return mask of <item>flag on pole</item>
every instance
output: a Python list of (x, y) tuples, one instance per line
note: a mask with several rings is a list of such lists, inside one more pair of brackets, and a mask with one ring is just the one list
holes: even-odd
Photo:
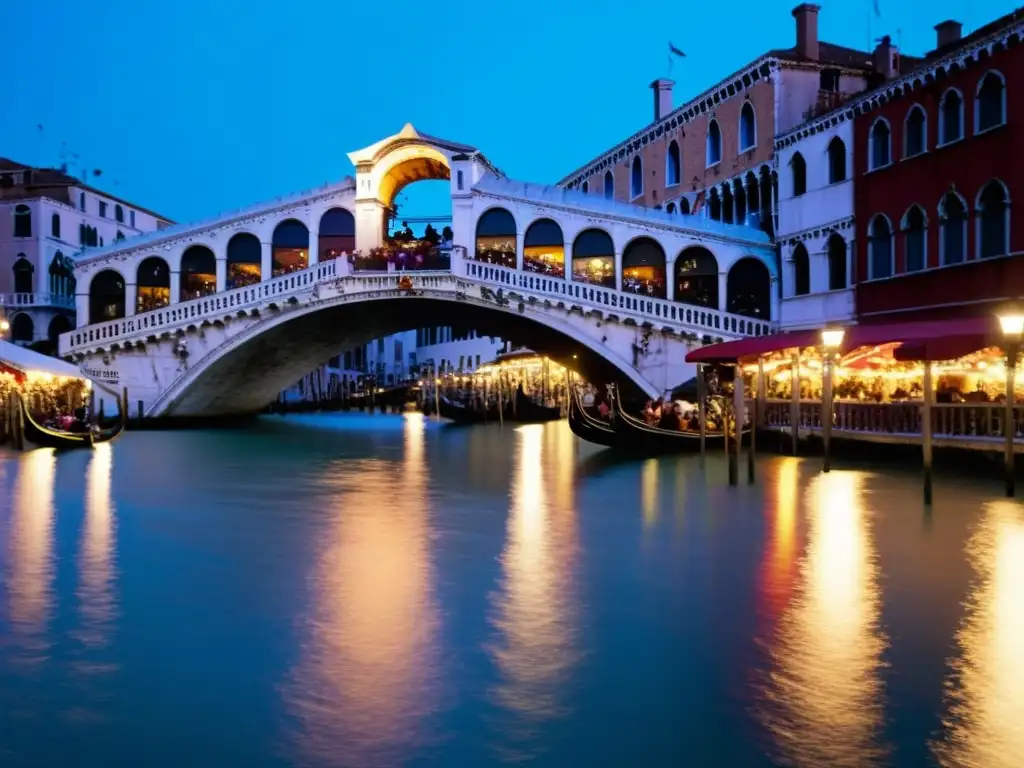
[[(685, 57), (686, 55), (684, 52), (677, 48), (669, 41), (669, 53), (681, 57)], [(876, 8), (877, 6), (877, 0), (876, 0)]]

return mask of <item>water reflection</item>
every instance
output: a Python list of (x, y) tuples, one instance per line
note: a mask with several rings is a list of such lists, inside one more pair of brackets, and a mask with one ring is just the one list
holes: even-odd
[(1024, 508), (1012, 502), (1000, 501), (986, 505), (981, 522), (967, 544), (967, 553), (977, 573), (977, 581), (966, 605), (966, 614), (956, 638), (960, 656), (950, 661), (951, 670), (947, 685), (947, 710), (942, 737), (932, 747), (941, 765), (993, 768), (1019, 766), (1024, 758), (1024, 655), (1021, 645), (1024, 634)]
[(79, 637), (86, 646), (99, 647), (107, 644), (117, 608), (114, 587), (116, 576), (113, 559), (115, 545), (114, 508), (111, 495), (112, 450), (109, 442), (95, 446), (88, 465), (86, 480), (86, 515), (83, 530), (79, 562), (80, 584), (77, 595), (79, 600), (82, 623)]
[(778, 617), (788, 604), (792, 593), (796, 576), (798, 486), (800, 461), (793, 457), (784, 457), (779, 461), (776, 478), (773, 486), (775, 493), (774, 503), (765, 504), (765, 513), (768, 517), (768, 530), (761, 576), (761, 588), (762, 598), (759, 608), (762, 615), (770, 621)]
[(12, 517), (6, 548), (4, 573), (9, 604), (10, 623), (15, 636), (20, 637), (24, 650), (31, 652), (29, 659), (42, 660), (49, 646), (45, 631), (53, 606), (52, 586), (54, 577), (53, 531), (54, 517), (54, 487), (56, 468), (56, 458), (52, 450), (37, 449), (19, 457), (13, 493)]
[[(883, 717), (882, 685), (880, 675), (885, 642), (879, 629), (880, 597), (874, 549), (861, 503), (863, 476), (854, 472), (835, 472), (817, 475), (808, 492), (809, 520), (808, 543), (799, 568), (799, 581), (792, 601), (784, 611), (771, 644), (772, 670), (761, 715), (783, 760), (797, 766), (843, 765), (858, 766), (873, 763), (886, 753), (878, 737)], [(779, 522), (783, 531), (793, 528), (790, 522)], [(783, 479), (779, 490), (793, 487)]]
[(507, 716), (500, 726), (499, 752), (512, 759), (532, 758), (540, 747), (541, 725), (552, 719), (570, 715), (563, 698), (579, 655), (576, 649), (578, 628), (576, 588), (573, 582), (576, 550), (575, 509), (550, 502), (547, 485), (565, 468), (551, 462), (543, 444), (543, 425), (529, 425), (515, 429), (516, 453), (511, 512), (508, 521), (506, 547), (502, 557), (503, 577), (501, 590), (493, 597), (494, 607), (492, 622), (500, 637), (490, 652), (500, 673), (500, 681), (493, 691), (493, 698)]
[(323, 475), (328, 494), (324, 549), (310, 576), (311, 605), (301, 661), (285, 694), (291, 707), (302, 723), (297, 739), (300, 757), (319, 763), (359, 766), (394, 765), (426, 740), (424, 718), (436, 708), (439, 653), (436, 648), (438, 625), (430, 565), (427, 473), (424, 463), (425, 424), (421, 414), (406, 414), (402, 463), (374, 459), (339, 462)]
[(657, 520), (659, 510), (658, 505), (658, 458), (649, 458), (643, 464), (641, 470), (641, 504), (644, 527), (648, 529), (654, 526)]

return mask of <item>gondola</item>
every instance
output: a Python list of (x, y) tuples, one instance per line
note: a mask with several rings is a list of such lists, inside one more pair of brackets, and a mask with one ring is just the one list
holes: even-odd
[[(696, 432), (665, 429), (648, 425), (641, 420), (626, 413), (616, 390), (616, 395), (613, 399), (615, 446), (616, 450), (637, 455), (652, 455), (668, 453), (699, 452), (701, 447), (700, 435)], [(707, 450), (724, 450), (725, 437), (721, 431), (706, 432), (705, 445)]]
[(498, 420), (497, 414), (469, 407), (463, 404), (454, 401), (444, 396), (439, 396), (437, 400), (438, 412), (440, 416), (457, 424), (478, 424)]
[(117, 421), (113, 426), (102, 429), (85, 431), (80, 433), (57, 430), (40, 425), (32, 417), (24, 398), (19, 393), (18, 398), (24, 418), (24, 441), (40, 447), (62, 450), (81, 448), (90, 448), (99, 443), (111, 442), (121, 435), (127, 425), (127, 389), (122, 394)]
[(614, 447), (616, 443), (616, 436), (611, 424), (601, 421), (586, 413), (575, 386), (570, 384), (569, 389), (569, 399), (568, 420), (571, 431), (583, 440), (605, 447)]
[(561, 408), (539, 405), (527, 397), (521, 387), (516, 390), (514, 403), (505, 404), (504, 415), (505, 420), (523, 423), (536, 423), (560, 420), (562, 417)]

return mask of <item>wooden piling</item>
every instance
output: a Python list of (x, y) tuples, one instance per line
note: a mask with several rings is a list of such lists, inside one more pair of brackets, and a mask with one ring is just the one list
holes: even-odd
[(791, 393), (790, 416), (790, 428), (792, 440), (791, 447), (792, 456), (798, 455), (800, 408), (800, 400), (801, 396), (800, 387), (800, 356), (798, 351), (792, 358), (791, 369)]
[(1015, 494), (1015, 483), (1014, 472), (1015, 468), (1014, 445), (1015, 428), (1014, 419), (1015, 389), (1015, 378), (1017, 350), (1014, 344), (1013, 349), (1008, 353), (1006, 364), (1006, 390), (1004, 416), (1004, 435), (1005, 439), (1004, 454), (1004, 467), (1006, 490), (1006, 496), (1011, 499)]
[(821, 430), (823, 449), (823, 472), (829, 472), (831, 468), (831, 437), (833, 418), (833, 378), (834, 360), (831, 352), (826, 350), (822, 372), (822, 393)]
[(700, 441), (700, 451), (702, 459), (706, 452), (706, 420), (707, 416), (706, 397), (707, 397), (705, 375), (705, 369), (703, 364), (698, 364), (697, 369), (697, 382), (698, 414)]
[(922, 450), (923, 466), (923, 490), (924, 502), (927, 506), (932, 504), (932, 466), (933, 456), (932, 433), (932, 407), (934, 400), (933, 371), (933, 364), (927, 360), (924, 364), (923, 381), (923, 395), (920, 413), (921, 417)]

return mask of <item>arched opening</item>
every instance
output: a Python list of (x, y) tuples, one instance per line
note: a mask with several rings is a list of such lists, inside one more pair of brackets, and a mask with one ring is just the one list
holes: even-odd
[(730, 268), (727, 278), (727, 293), (726, 310), (731, 313), (767, 321), (771, 315), (771, 275), (766, 265), (755, 257), (742, 257)]
[(262, 278), (262, 248), (259, 239), (251, 233), (242, 232), (236, 234), (229, 240), (226, 251), (226, 285), (227, 289), (243, 287), (259, 283)]
[(791, 172), (792, 196), (797, 197), (806, 193), (807, 186), (806, 163), (800, 152), (796, 152), (792, 157), (790, 164)]
[(803, 243), (798, 243), (794, 249), (792, 255), (792, 261), (794, 269), (794, 296), (802, 296), (810, 293), (810, 264), (809, 255)]
[(53, 213), (51, 219), (51, 236), (58, 239), (61, 237), (61, 216), (57, 213)]
[(145, 312), (169, 306), (170, 302), (170, 271), (167, 262), (159, 256), (151, 256), (143, 260), (138, 266), (136, 279), (137, 287), (136, 312)]
[(978, 87), (975, 104), (975, 131), (979, 133), (1003, 125), (1006, 121), (1006, 93), (1005, 82), (1002, 75), (994, 70), (989, 70), (981, 80)]
[(194, 245), (187, 249), (182, 257), (180, 272), (180, 300), (184, 302), (216, 293), (216, 260), (214, 254), (209, 248), (199, 245)]
[(674, 139), (669, 145), (666, 157), (666, 186), (673, 186), (680, 183), (681, 175), (681, 162), (679, 146)]
[(583, 180), (581, 187), (581, 191), (585, 194), (589, 193), (589, 181), (585, 180), (584, 182)]
[(966, 259), (967, 241), (967, 213), (966, 206), (962, 199), (955, 192), (948, 192), (943, 198), (939, 206), (940, 220), (940, 259), (942, 265), (950, 265), (962, 263)]
[(615, 270), (615, 254), (613, 241), (609, 235), (601, 229), (585, 229), (574, 239), (572, 251), (572, 279), (577, 282), (587, 283), (612, 288), (616, 287)]
[(73, 264), (59, 249), (50, 263), (49, 272), (50, 293), (60, 296), (74, 296), (75, 284), (73, 273)]
[(34, 267), (23, 254), (19, 254), (13, 266), (14, 282), (14, 292), (20, 294), (29, 294), (34, 293)]
[(477, 221), (474, 260), (497, 265), (515, 269), (517, 261), (517, 232), (515, 219), (509, 211), (503, 208), (492, 208), (485, 212)]
[(905, 272), (913, 272), (923, 270), (927, 263), (927, 240), (926, 236), (927, 218), (921, 206), (913, 205), (908, 210), (904, 216), (901, 225), (904, 239), (905, 259)]
[(706, 166), (710, 167), (720, 162), (722, 154), (722, 140), (720, 128), (716, 120), (713, 118), (709, 121), (706, 138)]
[(666, 298), (665, 254), (660, 244), (652, 238), (641, 237), (632, 240), (623, 251), (622, 270), (623, 268), (622, 285), (623, 290), (655, 298)]
[(923, 108), (919, 105), (915, 105), (908, 112), (904, 125), (904, 157), (910, 158), (924, 153), (927, 148), (927, 117)]
[(107, 269), (97, 273), (93, 278), (89, 287), (89, 324), (95, 324), (125, 317), (125, 281), (117, 271)]
[(833, 184), (841, 182), (846, 179), (846, 150), (844, 142), (836, 135), (829, 141), (827, 152), (828, 157), (829, 179), (829, 183)]
[(614, 178), (612, 172), (609, 170), (605, 172), (604, 179), (604, 197), (609, 200), (614, 198)]
[(670, 214), (675, 214), (677, 210), (675, 202), (669, 202), (665, 208), (666, 213)]
[(16, 206), (14, 210), (14, 221), (13, 236), (17, 238), (27, 238), (32, 236), (32, 217), (30, 208), (26, 205), (21, 204)]
[(874, 217), (869, 226), (869, 279), (879, 279), (891, 277), (893, 273), (892, 229), (888, 220), (884, 215), (879, 214)]
[(957, 90), (951, 88), (945, 92), (940, 103), (939, 145), (947, 144), (958, 140), (963, 137), (963, 98)]
[(722, 205), (717, 187), (711, 189), (708, 195), (708, 214), (711, 219), (717, 221), (722, 221)]
[(978, 219), (979, 257), (984, 258), (999, 256), (1009, 253), (1009, 229), (1010, 225), (1008, 197), (1005, 186), (1000, 182), (993, 179), (980, 192), (976, 206)]
[(274, 277), (302, 270), (308, 267), (309, 232), (305, 224), (295, 219), (288, 219), (278, 224), (275, 228), (272, 239), (272, 276)]
[(549, 277), (565, 278), (565, 246), (563, 233), (559, 225), (551, 219), (541, 219), (531, 224), (525, 234), (523, 264), (525, 270), (542, 274)]
[(643, 194), (643, 180), (642, 163), (640, 158), (637, 154), (633, 159), (631, 166), (631, 199), (635, 199)]
[(882, 118), (878, 118), (872, 126), (869, 136), (869, 168), (873, 170), (889, 165), (891, 158), (891, 133), (888, 123)]
[(689, 215), (691, 211), (690, 204), (688, 199), (684, 197), (679, 199), (678, 206), (678, 211), (682, 214)]
[(47, 335), (48, 339), (52, 344), (57, 345), (60, 335), (70, 332), (73, 328), (70, 320), (65, 315), (56, 315), (51, 320), (48, 327), (48, 331)]
[(844, 290), (847, 286), (847, 246), (843, 237), (837, 233), (832, 233), (827, 242), (827, 252), (829, 287), (829, 291)]
[(733, 204), (735, 212), (734, 216), (736, 224), (743, 225), (747, 224), (747, 203), (745, 190), (740, 180), (736, 180), (733, 185)]
[(355, 223), (353, 214), (345, 208), (332, 208), (324, 213), (320, 220), (318, 239), (318, 252), (320, 261), (329, 261), (337, 258), (343, 253), (352, 253), (355, 249)]
[(18, 343), (30, 343), (34, 341), (35, 331), (33, 318), (26, 313), (22, 312), (14, 316), (11, 322), (11, 341)]
[(722, 187), (721, 198), (721, 220), (725, 223), (734, 224), (734, 201), (730, 185), (725, 183)]
[(124, 223), (124, 214), (122, 206), (119, 204), (115, 204), (115, 221), (119, 223)]
[(739, 148), (740, 152), (747, 151), (755, 147), (757, 141), (756, 132), (756, 119), (754, 110), (751, 103), (748, 101), (743, 104), (740, 115)]
[(675, 265), (675, 300), (682, 303), (719, 310), (719, 266), (716, 258), (710, 250), (698, 245), (684, 249), (678, 256)]

